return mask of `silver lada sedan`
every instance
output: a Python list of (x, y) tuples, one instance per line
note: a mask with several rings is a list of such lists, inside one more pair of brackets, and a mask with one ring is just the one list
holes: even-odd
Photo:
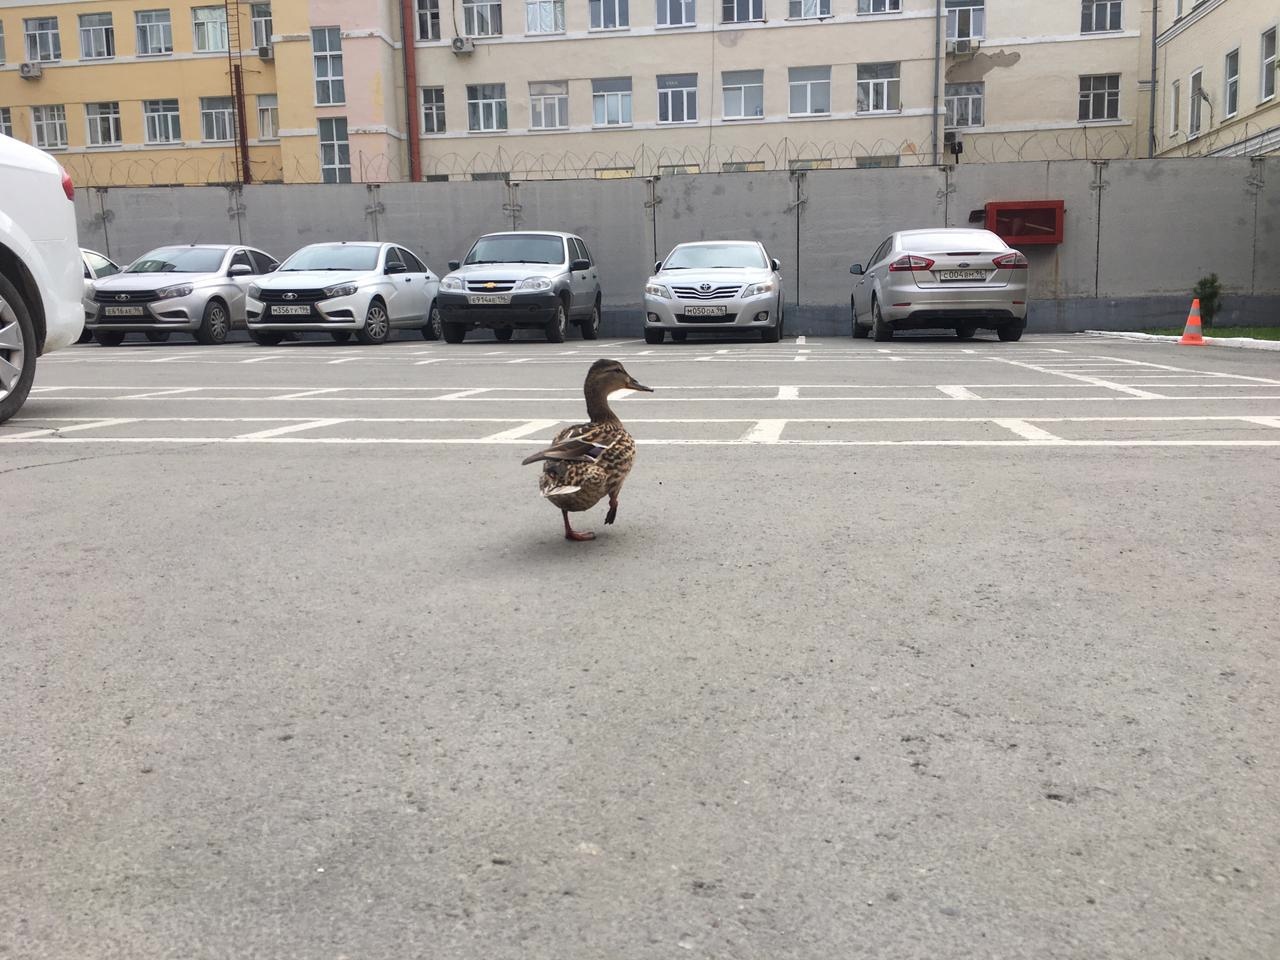
[(656, 267), (656, 273), (647, 281), (644, 298), (646, 315), (645, 340), (651, 344), (661, 343), (668, 330), (676, 342), (685, 340), (690, 330), (721, 333), (726, 331), (759, 330), (764, 342), (777, 342), (782, 336), (784, 295), (778, 260), (770, 258), (762, 244), (754, 241), (707, 241), (679, 244)]

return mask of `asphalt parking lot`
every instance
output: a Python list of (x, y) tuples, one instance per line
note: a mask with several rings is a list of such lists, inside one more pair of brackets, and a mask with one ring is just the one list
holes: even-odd
[[(1276, 673), (1280, 355), (1084, 337), (829, 339), (648, 345), (639, 340), (439, 344), (403, 337), (380, 348), (327, 343), (79, 346), (42, 358), (28, 406), (0, 429), (8, 572), (0, 706), (0, 956), (43, 958), (236, 957), (423, 958), (1272, 958), (1280, 954)], [(521, 458), (584, 415), (580, 383), (592, 359), (612, 356), (656, 393), (618, 396), (614, 407), (641, 445), (613, 527), (599, 508), (574, 520), (599, 539), (569, 544)]]

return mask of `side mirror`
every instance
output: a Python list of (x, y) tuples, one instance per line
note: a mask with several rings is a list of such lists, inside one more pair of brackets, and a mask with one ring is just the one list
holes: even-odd
[(249, 275), (253, 274), (253, 268), (245, 264), (233, 264), (228, 271), (228, 277), (237, 277)]
[(780, 270), (780, 263), (778, 259), (774, 258), (770, 262), (772, 270), (776, 272)]
[(455, 271), (459, 269), (461, 265), (459, 260), (449, 260), (448, 263), (448, 267), (450, 271)]
[(659, 260), (655, 262), (654, 271), (656, 273), (661, 271), (664, 262)]
[(407, 268), (404, 263), (397, 262), (387, 263), (384, 269), (385, 275), (402, 274), (407, 272)]
[(570, 272), (587, 271), (591, 266), (590, 261), (585, 259), (576, 259), (570, 262)]
[(855, 263), (850, 268), (850, 274), (860, 276), (864, 274), (864, 269), (861, 263)]

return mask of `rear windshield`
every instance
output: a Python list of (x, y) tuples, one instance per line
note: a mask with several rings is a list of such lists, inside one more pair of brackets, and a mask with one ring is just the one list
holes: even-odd
[(564, 240), (560, 237), (551, 235), (525, 234), (483, 236), (475, 244), (463, 262), (467, 264), (500, 263), (519, 263), (560, 264), (566, 261)]
[(369, 271), (377, 268), (380, 247), (373, 245), (337, 245), (322, 244), (306, 247), (293, 254), (278, 269), (283, 272), (312, 271)]
[(974, 231), (967, 231), (960, 233), (941, 232), (907, 235), (900, 238), (902, 249), (909, 251), (930, 252), (951, 252), (1004, 250), (1004, 244), (995, 236), (984, 232)]
[(762, 268), (767, 266), (764, 255), (758, 246), (751, 244), (701, 244), (676, 247), (663, 264), (663, 270), (682, 269), (751, 268)]
[(128, 273), (208, 273), (218, 271), (226, 252), (222, 249), (179, 247), (167, 247), (153, 250), (137, 260), (126, 269)]

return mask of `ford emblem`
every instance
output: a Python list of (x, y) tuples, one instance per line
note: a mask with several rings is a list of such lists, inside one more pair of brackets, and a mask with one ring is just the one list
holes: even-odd
[(288, 292), (283, 295), (283, 300), (296, 300), (299, 294), (292, 292)]
[(116, 295), (115, 298), (118, 301), (128, 301), (130, 298), (129, 294), (122, 293)]
[(966, 268), (970, 267), (970, 263), (966, 262), (962, 262), (957, 265), (961, 268)]

